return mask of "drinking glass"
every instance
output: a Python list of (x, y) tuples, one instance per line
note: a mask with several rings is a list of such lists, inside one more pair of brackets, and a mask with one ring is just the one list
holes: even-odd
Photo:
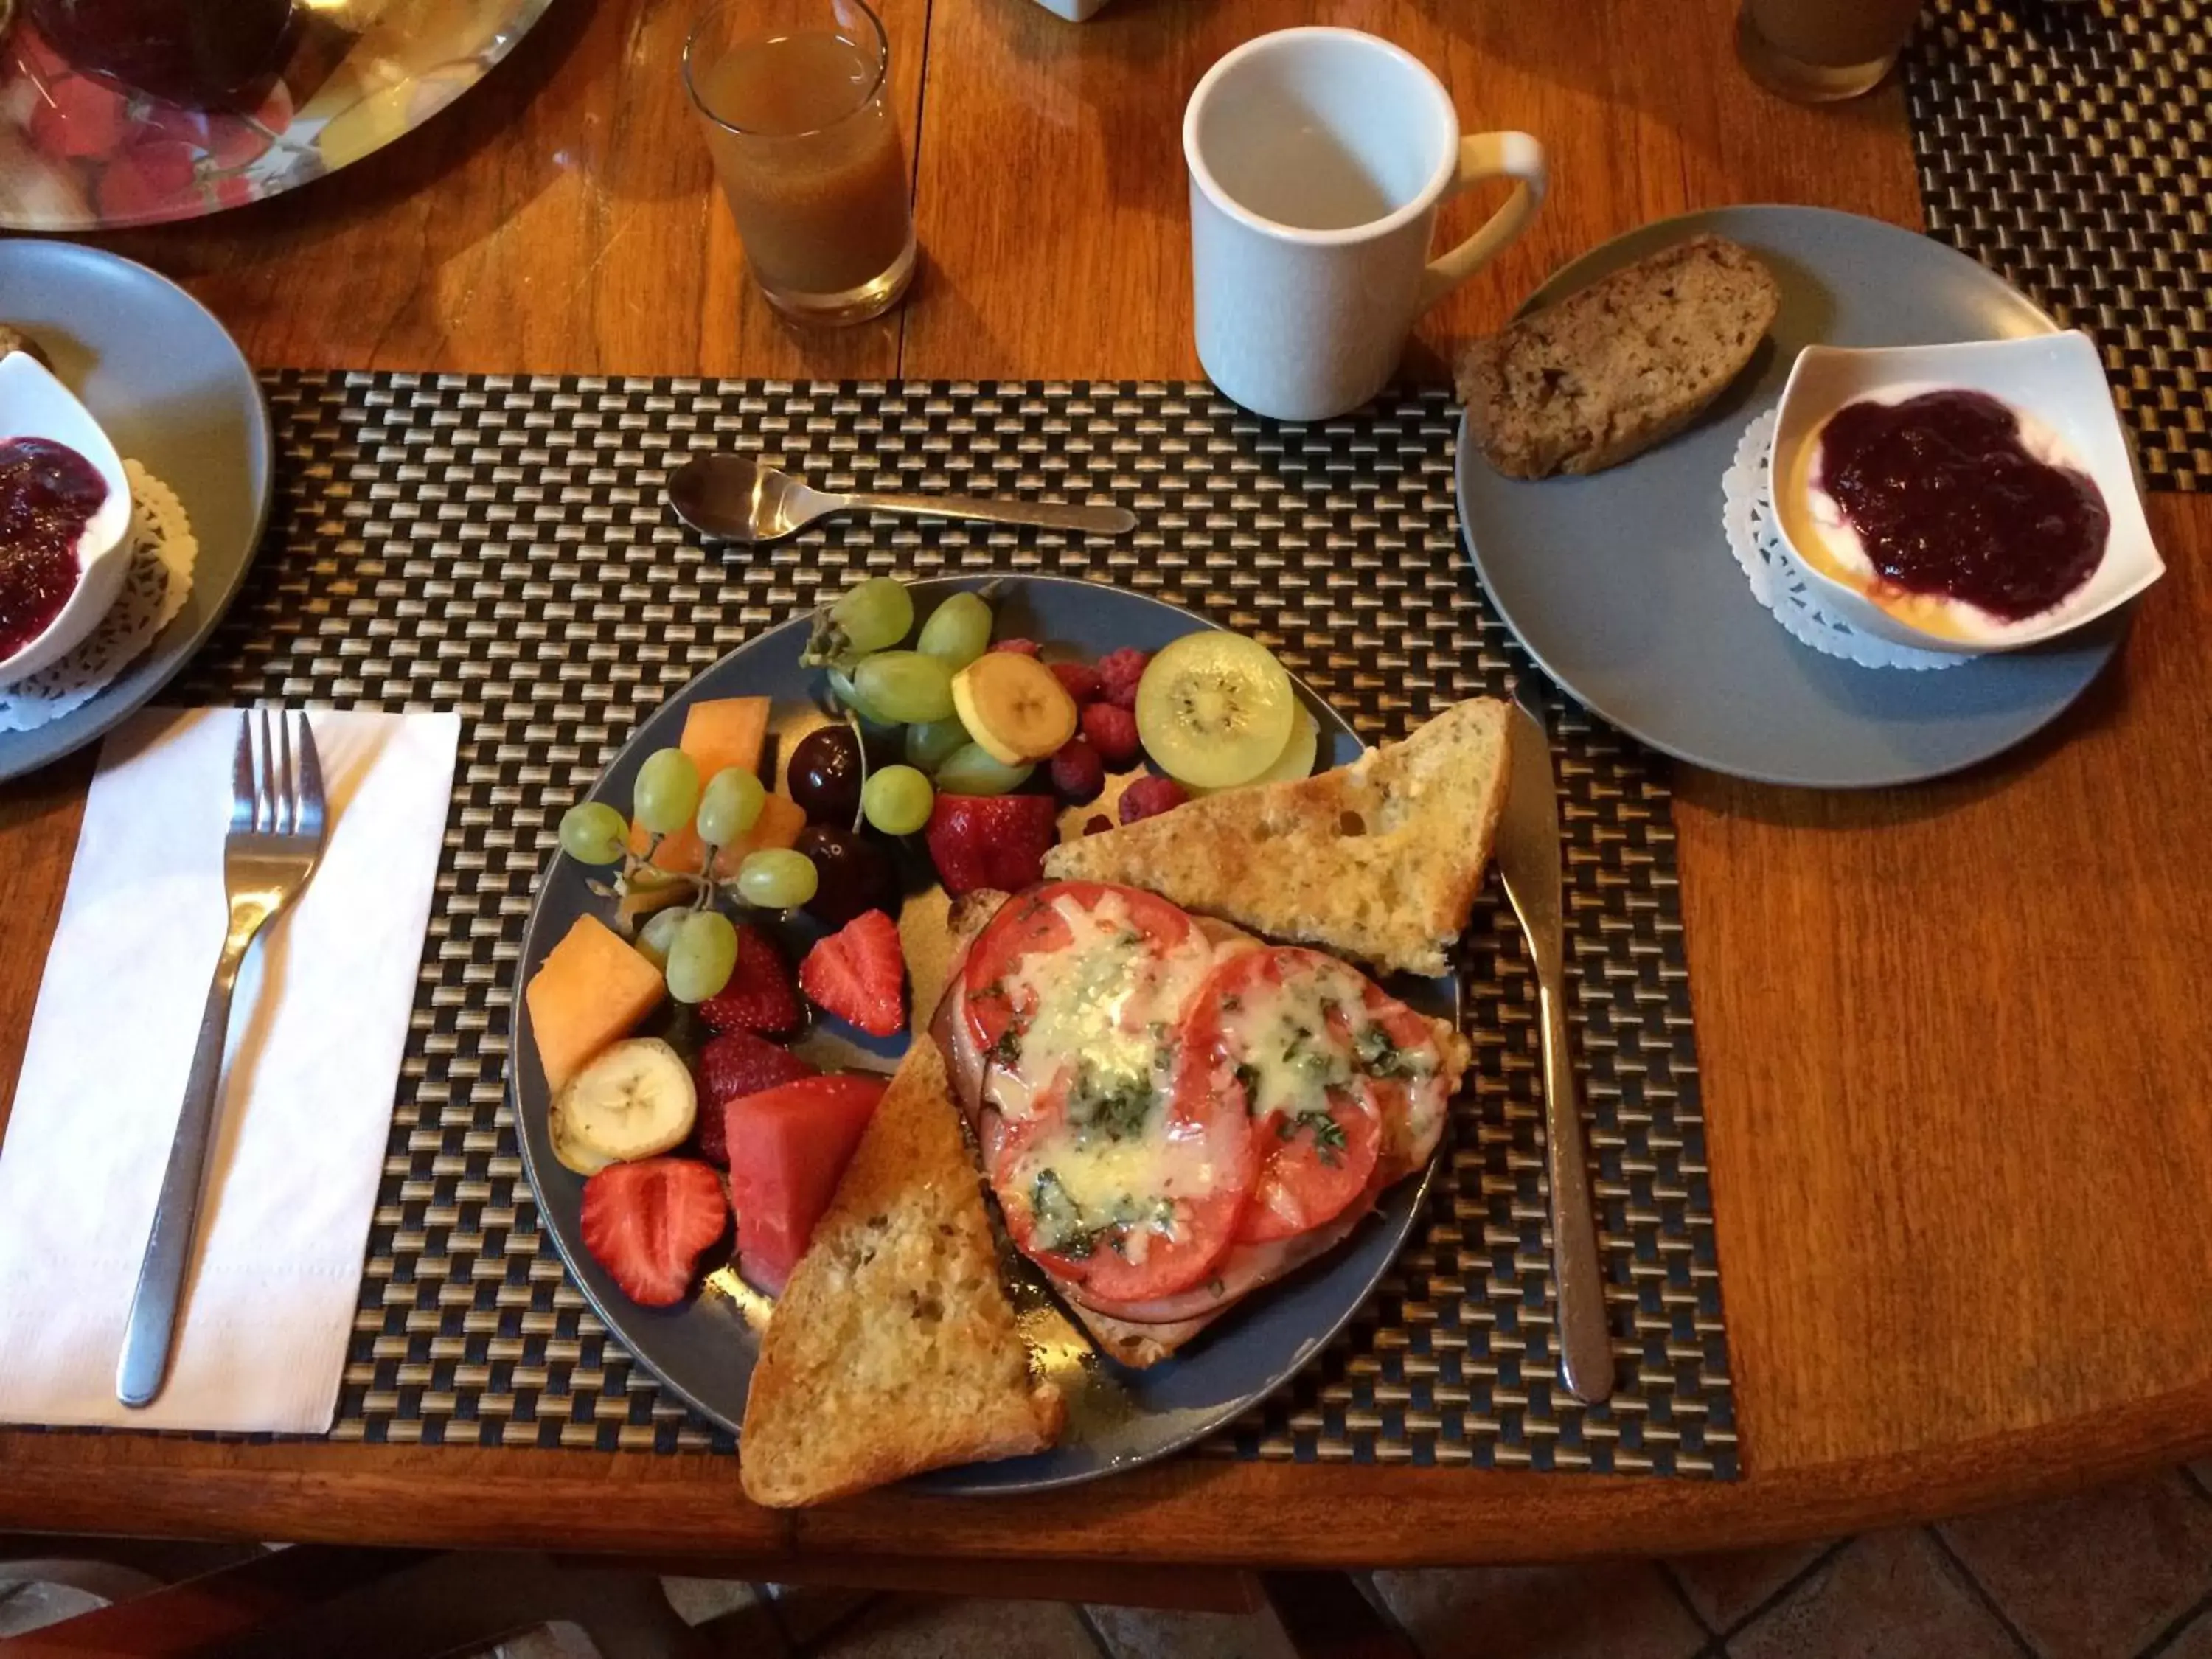
[(1740, 58), (1753, 79), (1771, 90), (1801, 102), (1821, 102), (1852, 98), (1869, 91), (1884, 77), (1908, 40), (1919, 9), (1919, 0), (1742, 0), (1738, 19), (1737, 46)]
[(800, 320), (847, 325), (878, 316), (898, 302), (911, 279), (915, 257), (908, 171), (896, 120), (887, 106), (889, 49), (882, 24), (861, 0), (720, 0), (703, 13), (684, 50), (684, 72), (754, 278), (772, 306)]

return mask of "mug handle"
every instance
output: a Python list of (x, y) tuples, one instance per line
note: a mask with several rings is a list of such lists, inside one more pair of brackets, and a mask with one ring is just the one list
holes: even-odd
[(1466, 136), (1462, 138), (1457, 173), (1440, 200), (1448, 200), (1479, 181), (1500, 176), (1518, 180), (1511, 197), (1472, 235), (1425, 268), (1418, 301), (1419, 311), (1426, 311), (1516, 240), (1533, 218), (1547, 191), (1548, 180), (1544, 149), (1536, 138), (1524, 132), (1509, 131)]

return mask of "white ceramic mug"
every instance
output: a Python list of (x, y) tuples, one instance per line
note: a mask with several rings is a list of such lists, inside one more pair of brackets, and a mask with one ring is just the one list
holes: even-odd
[[(1311, 26), (1260, 36), (1233, 50), (1208, 70), (1187, 105), (1182, 142), (1190, 179), (1197, 347), (1207, 376), (1232, 400), (1261, 414), (1288, 420), (1317, 420), (1358, 408), (1388, 384), (1418, 316), (1514, 240), (1534, 216), (1547, 184), (1543, 149), (1530, 135), (1504, 131), (1462, 137), (1449, 92), (1424, 64), (1396, 45), (1357, 31)], [(1428, 253), (1439, 204), (1475, 182), (1497, 176), (1518, 180), (1510, 199), (1472, 236), (1431, 263)]]

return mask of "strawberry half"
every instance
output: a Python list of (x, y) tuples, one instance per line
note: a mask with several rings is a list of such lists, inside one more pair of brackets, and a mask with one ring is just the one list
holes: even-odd
[(738, 957), (725, 990), (699, 1005), (699, 1016), (708, 1027), (719, 1032), (739, 1030), (772, 1036), (787, 1036), (798, 1029), (805, 1012), (790, 971), (773, 940), (759, 927), (741, 924), (736, 927)]
[(902, 991), (904, 968), (896, 925), (884, 911), (872, 910), (862, 914), (837, 933), (819, 940), (802, 963), (799, 975), (802, 988), (818, 1006), (872, 1035), (889, 1037), (906, 1024)]
[(819, 1074), (818, 1068), (793, 1053), (749, 1031), (732, 1030), (711, 1039), (700, 1049), (693, 1067), (700, 1103), (694, 1130), (694, 1141), (698, 1155), (720, 1169), (729, 1167), (723, 1108), (730, 1101)]
[(582, 1200), (581, 1225), (585, 1247), (628, 1297), (642, 1306), (672, 1306), (689, 1294), (698, 1257), (723, 1234), (731, 1215), (720, 1178), (707, 1164), (686, 1158), (665, 1157), (608, 1165), (586, 1181)]
[(926, 830), (927, 845), (947, 892), (956, 896), (981, 887), (1015, 892), (1041, 880), (1042, 857), (1057, 842), (1057, 802), (1049, 795), (1025, 794), (984, 797), (939, 794)]

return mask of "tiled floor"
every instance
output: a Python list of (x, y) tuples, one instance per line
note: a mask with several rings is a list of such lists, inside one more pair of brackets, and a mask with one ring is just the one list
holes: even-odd
[[(1432, 1659), (2212, 1659), (2212, 1462), (2062, 1500), (1928, 1528), (1732, 1555), (1574, 1566), (1375, 1573), (1366, 1583), (1374, 1601)], [(1292, 1659), (1289, 1641), (1270, 1617), (1188, 1614), (1053, 1603), (878, 1596), (674, 1579), (663, 1581), (672, 1606), (690, 1623), (722, 1616), (738, 1651), (766, 1659)], [(0, 1638), (82, 1609), (71, 1593), (0, 1583)], [(572, 1628), (507, 1644), (503, 1659), (589, 1659), (594, 1650)]]
[[(1729, 1555), (1577, 1566), (1375, 1573), (1373, 1595), (1430, 1659), (2212, 1659), (2212, 1462), (2063, 1500), (1929, 1528)], [(1288, 1648), (1272, 1620), (1090, 1608), (1010, 1613), (1012, 1605), (886, 1598), (854, 1624), (834, 1627), (800, 1650), (810, 1659), (920, 1659), (940, 1654), (1006, 1654), (1072, 1659), (1285, 1659)]]

